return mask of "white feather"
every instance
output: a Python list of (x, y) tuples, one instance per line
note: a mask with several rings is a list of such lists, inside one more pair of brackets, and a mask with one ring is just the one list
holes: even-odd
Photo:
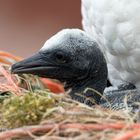
[(89, 37), (92, 38), (83, 31), (79, 29), (74, 29), (74, 28), (72, 29), (64, 29), (60, 31), (53, 36), (49, 39), (48, 39), (40, 50), (40, 51), (44, 51), (50, 49), (51, 47), (51, 50), (53, 46), (54, 47), (56, 48), (57, 46), (60, 47), (58, 44), (62, 45), (60, 44), (62, 43), (66, 40), (68, 40), (66, 39), (70, 37), (70, 36), (78, 38), (81, 37), (81, 33), (84, 37), (84, 38), (88, 40)]
[(84, 30), (93, 38), (100, 44), (100, 48), (103, 52), (105, 55), (108, 64), (109, 78), (112, 84), (115, 86), (125, 82), (130, 82), (136, 85), (136, 87), (140, 87), (140, 0), (82, 0), (82, 14), (83, 18), (82, 22)]

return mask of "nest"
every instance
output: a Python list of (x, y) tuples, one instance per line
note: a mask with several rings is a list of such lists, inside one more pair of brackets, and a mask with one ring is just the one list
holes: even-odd
[[(74, 140), (82, 140), (86, 139), (90, 140), (129, 140), (131, 139), (136, 140), (140, 140), (140, 124), (138, 119), (139, 117), (139, 112), (132, 114), (127, 109), (116, 111), (109, 109), (105, 109), (99, 106), (92, 108), (80, 103), (73, 100), (69, 98), (68, 94), (64, 93), (60, 94), (55, 94), (50, 91), (44, 87), (39, 77), (30, 75), (11, 75), (9, 72), (10, 63), (13, 63), (13, 61), (17, 61), (17, 56), (15, 60), (10, 54), (5, 57), (5, 55), (2, 55), (0, 67), (0, 124), (0, 140), (13, 139), (20, 139), (51, 140), (61, 140), (65, 139)], [(0, 55), (4, 53), (3, 51)]]

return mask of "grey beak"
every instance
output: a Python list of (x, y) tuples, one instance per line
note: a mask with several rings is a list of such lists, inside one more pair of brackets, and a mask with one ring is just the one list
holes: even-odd
[(11, 73), (16, 74), (24, 73), (31, 74), (36, 74), (38, 75), (43, 72), (47, 69), (49, 69), (50, 65), (43, 60), (41, 55), (42, 54), (38, 53), (36, 54), (31, 57), (16, 63), (12, 65), (11, 69)]

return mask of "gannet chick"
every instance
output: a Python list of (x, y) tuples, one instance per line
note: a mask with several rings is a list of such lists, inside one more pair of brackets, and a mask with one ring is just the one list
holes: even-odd
[[(64, 83), (64, 87), (66, 91), (70, 89), (71, 89), (70, 93), (69, 93), (72, 99), (76, 100), (82, 103), (84, 103), (90, 106), (94, 105), (96, 102), (98, 105), (101, 97), (96, 91), (97, 91), (101, 94), (103, 94), (103, 92), (106, 86), (107, 82), (107, 67), (105, 59), (103, 55), (103, 54), (98, 47), (98, 44), (89, 37), (85, 32), (78, 29), (64, 29), (49, 39), (40, 50), (40, 51), (31, 57), (19, 62), (13, 65), (11, 69), (12, 73), (19, 74), (24, 73), (37, 75), (41, 77), (45, 77), (49, 78), (56, 79)], [(85, 94), (84, 90), (88, 88), (95, 89), (93, 90), (88, 90)]]

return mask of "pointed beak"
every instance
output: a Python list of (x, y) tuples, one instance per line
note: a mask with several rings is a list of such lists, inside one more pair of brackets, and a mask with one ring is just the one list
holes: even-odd
[(51, 69), (54, 69), (54, 66), (53, 66), (45, 60), (43, 58), (41, 54), (39, 53), (38, 53), (36, 54), (31, 57), (16, 63), (12, 65), (11, 69), (11, 73), (16, 74), (22, 74), (24, 73), (29, 74), (33, 74), (38, 75), (44, 77), (48, 76), (46, 74), (48, 70), (48, 74), (49, 74)]

